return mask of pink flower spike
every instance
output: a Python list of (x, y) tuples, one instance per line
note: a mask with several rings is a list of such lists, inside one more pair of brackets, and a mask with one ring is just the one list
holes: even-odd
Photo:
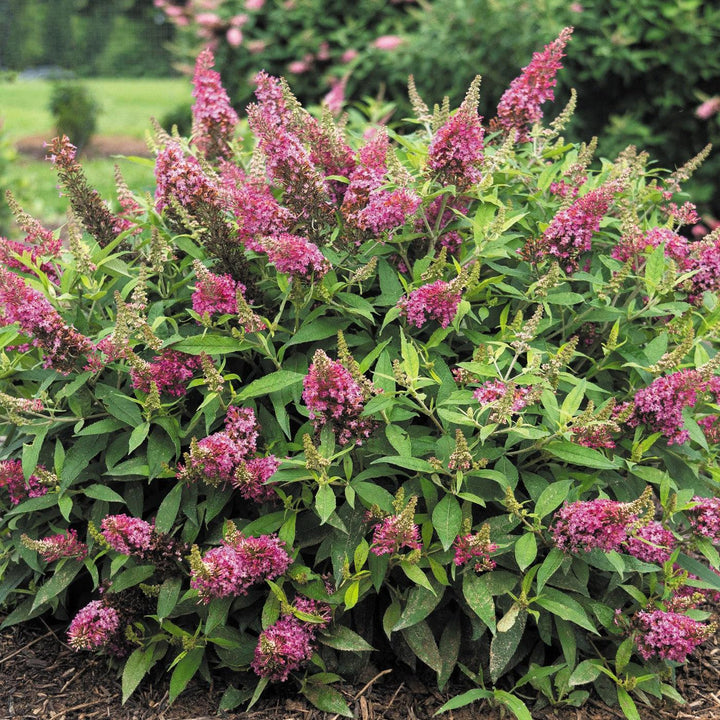
[(529, 140), (529, 131), (532, 125), (540, 121), (543, 115), (540, 106), (548, 100), (554, 100), (554, 90), (557, 71), (562, 68), (561, 59), (564, 55), (564, 49), (573, 31), (573, 27), (566, 27), (560, 33), (557, 39), (545, 46), (542, 52), (535, 53), (530, 64), (523, 68), (521, 75), (514, 80), (501, 98), (497, 111), (497, 124), (507, 132), (514, 134), (516, 143)]
[[(221, 156), (228, 156), (232, 153), (230, 146), (235, 128), (239, 121), (238, 115), (232, 107), (228, 96), (222, 85), (219, 73), (213, 70), (214, 58), (211, 50), (207, 47), (197, 58), (193, 80), (194, 89), (192, 95), (196, 99), (192, 109), (193, 121), (192, 134), (194, 143), (207, 158), (211, 159)], [(238, 28), (230, 28), (227, 36), (239, 45), (242, 40), (242, 34)], [(207, 14), (212, 21), (215, 26), (220, 19), (214, 14)]]
[(258, 676), (266, 678), (274, 682), (283, 682), (287, 680), (291, 672), (299, 668), (311, 658), (313, 652), (312, 641), (312, 636), (308, 625), (294, 617), (286, 615), (282, 617), (274, 624), (266, 629), (261, 633), (251, 666), (253, 670)]
[(126, 555), (136, 555), (142, 557), (146, 551), (152, 548), (154, 537), (154, 524), (122, 514), (108, 516), (101, 521), (101, 534), (113, 550)]
[(577, 501), (570, 504), (566, 504), (555, 513), (551, 533), (557, 547), (566, 552), (590, 551), (595, 547), (607, 552), (620, 549), (628, 535), (628, 528), (634, 518), (628, 511), (625, 504), (607, 499), (597, 499), (589, 501)]
[(402, 38), (395, 35), (385, 35), (377, 38), (372, 42), (371, 46), (377, 49), (388, 51), (391, 51), (396, 49), (406, 41)]
[(453, 288), (452, 284), (442, 280), (438, 280), (433, 283), (422, 286), (412, 291), (406, 298), (402, 298), (398, 303), (402, 315), (406, 317), (409, 324), (420, 328), (429, 320), (436, 320), (444, 329), (454, 320), (462, 295), (461, 291)]
[(637, 633), (635, 641), (639, 654), (646, 660), (656, 657), (661, 659), (684, 663), (692, 652), (714, 632), (716, 628), (712, 624), (706, 625), (681, 613), (654, 610), (648, 611), (644, 610), (636, 613), (635, 618), (637, 626)]
[(10, 501), (13, 505), (17, 505), (21, 502), (29, 498), (39, 497), (44, 495), (48, 492), (48, 488), (40, 483), (39, 479), (35, 475), (31, 475), (26, 482), (24, 477), (21, 460), (8, 460), (0, 461), (0, 488), (5, 488), (9, 495)]
[(120, 617), (117, 611), (100, 600), (95, 600), (80, 610), (72, 621), (67, 633), (69, 645), (75, 650), (97, 650), (109, 644), (120, 628)]

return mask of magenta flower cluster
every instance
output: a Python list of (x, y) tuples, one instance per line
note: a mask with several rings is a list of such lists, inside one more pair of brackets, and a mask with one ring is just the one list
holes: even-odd
[(528, 404), (530, 400), (529, 396), (532, 390), (532, 386), (517, 386), (511, 385), (501, 380), (488, 380), (473, 392), (473, 398), (484, 406), (505, 398), (511, 391), (513, 395), (512, 403), (510, 407), (511, 412), (517, 413), (523, 410)]
[(441, 184), (447, 186), (453, 185), (458, 193), (464, 192), (480, 181), (484, 144), (484, 130), (481, 123), (482, 119), (471, 102), (467, 98), (453, 116), (437, 130), (428, 148), (427, 168), (433, 173)]
[(534, 249), (538, 259), (547, 256), (558, 259), (568, 273), (577, 269), (580, 255), (590, 250), (593, 234), (598, 231), (601, 221), (621, 186), (618, 182), (614, 181), (605, 184), (576, 199), (570, 207), (559, 211), (552, 220)]
[(238, 533), (223, 541), (221, 545), (208, 551), (198, 563), (192, 563), (190, 586), (198, 590), (200, 601), (207, 604), (211, 599), (245, 595), (251, 586), (265, 580), (273, 580), (283, 574), (291, 564), (291, 559), (284, 547), (284, 543), (275, 536), (245, 537)]
[(635, 529), (624, 545), (624, 551), (628, 554), (648, 563), (662, 565), (669, 559), (677, 544), (675, 536), (658, 521), (652, 520), (651, 521)]
[(303, 382), (303, 400), (309, 411), (309, 416), (318, 432), (328, 423), (339, 433), (338, 440), (343, 445), (351, 441), (359, 444), (369, 436), (374, 426), (370, 419), (361, 417), (366, 397), (363, 388), (350, 372), (341, 362), (331, 360), (323, 350), (317, 350)]
[(155, 202), (156, 209), (159, 213), (166, 207), (172, 207), (173, 199), (189, 210), (195, 210), (204, 205), (219, 206), (221, 202), (221, 195), (218, 183), (208, 178), (199, 161), (193, 155), (186, 155), (178, 142), (170, 140), (157, 155), (155, 166), (155, 177), (156, 181)]
[(314, 276), (319, 280), (329, 269), (329, 264), (316, 245), (303, 237), (287, 233), (280, 233), (274, 236), (262, 238), (257, 242), (257, 246), (267, 254), (269, 262), (273, 264), (279, 272), (308, 281)]
[(44, 367), (51, 367), (65, 374), (76, 368), (78, 359), (94, 355), (94, 346), (90, 339), (84, 336), (65, 322), (59, 313), (50, 303), (42, 293), (30, 287), (23, 278), (0, 266), (0, 325), (6, 326), (17, 323), (22, 333), (31, 338), (31, 343), (43, 351), (44, 358), (43, 363)]
[(237, 311), (237, 294), (238, 290), (244, 293), (246, 287), (241, 283), (237, 282), (228, 274), (217, 275), (211, 272), (197, 261), (195, 265), (197, 277), (194, 291), (192, 295), (192, 309), (202, 317), (207, 313), (210, 318), (216, 315), (229, 314), (235, 315)]
[(106, 516), (101, 523), (101, 534), (110, 547), (121, 554), (142, 556), (153, 547), (155, 539), (154, 525), (139, 518), (135, 518), (124, 514)]
[(291, 672), (299, 668), (312, 657), (317, 631), (326, 627), (330, 620), (329, 607), (323, 603), (299, 596), (295, 601), (294, 606), (296, 610), (323, 618), (320, 622), (306, 622), (290, 614), (283, 614), (280, 619), (261, 633), (251, 666), (253, 670), (258, 676), (267, 678), (274, 682), (283, 682), (287, 680)]
[(406, 317), (409, 324), (420, 328), (429, 320), (435, 320), (444, 328), (448, 326), (456, 316), (459, 303), (462, 298), (462, 292), (451, 283), (442, 280), (438, 280), (432, 283), (424, 285), (410, 292), (408, 296), (400, 299), (398, 303), (402, 315)]
[(495, 568), (496, 564), (491, 558), (491, 553), (498, 549), (499, 545), (488, 541), (482, 533), (469, 533), (457, 537), (453, 545), (455, 550), (454, 561), (456, 566), (470, 565), (475, 572), (489, 571)]
[(230, 405), (226, 414), (224, 429), (204, 438), (198, 442), (193, 441), (190, 452), (185, 454), (186, 464), (177, 466), (177, 477), (192, 482), (200, 480), (210, 485), (217, 486), (231, 485), (237, 489), (244, 498), (253, 500), (274, 498), (274, 492), (268, 481), (279, 465), (274, 455), (260, 458), (254, 457), (256, 453), (259, 430), (254, 412), (251, 408), (240, 408)]
[(69, 645), (75, 650), (98, 650), (112, 644), (117, 635), (120, 628), (120, 617), (118, 611), (101, 600), (96, 600), (91, 602), (79, 611), (70, 624), (67, 634)]
[(221, 82), (220, 74), (212, 69), (214, 62), (212, 51), (208, 47), (199, 54), (196, 62), (192, 94), (195, 100), (192, 110), (193, 119), (192, 132), (193, 142), (207, 158), (230, 155), (230, 146), (235, 128), (239, 121), (238, 115), (232, 107), (228, 96)]
[(551, 532), (556, 546), (565, 552), (589, 551), (597, 547), (606, 552), (620, 549), (628, 536), (628, 527), (633, 516), (629, 514), (626, 505), (617, 501), (601, 498), (588, 501), (578, 501), (564, 505), (555, 514)]
[(402, 226), (411, 215), (419, 208), (421, 201), (417, 194), (406, 188), (387, 189), (388, 181), (387, 157), (391, 151), (387, 133), (383, 130), (378, 130), (374, 135), (360, 150), (357, 164), (349, 177), (349, 183), (343, 199), (341, 211), (348, 224), (361, 230), (370, 231), (376, 234)]
[(46, 563), (50, 563), (65, 558), (71, 558), (84, 559), (87, 555), (88, 550), (87, 545), (78, 539), (77, 531), (73, 529), (68, 529), (65, 533), (49, 536), (36, 541), (31, 541), (32, 549), (36, 550)]
[(381, 520), (375, 525), (370, 549), (377, 556), (397, 554), (401, 549), (420, 550), (422, 546), (420, 540), (419, 528), (417, 524), (408, 521), (403, 514), (389, 516)]
[(712, 627), (681, 613), (664, 611), (658, 609), (639, 611), (634, 617), (637, 630), (635, 641), (639, 654), (646, 660), (657, 658), (683, 663), (687, 660), (687, 656), (693, 652), (700, 644), (706, 640), (712, 631)]
[(159, 393), (164, 393), (173, 397), (180, 397), (188, 393), (188, 383), (202, 366), (199, 357), (169, 349), (165, 349), (142, 369), (132, 368), (131, 373), (132, 387), (146, 393), (150, 392), (152, 383), (156, 385)]
[(41, 497), (47, 493), (48, 488), (40, 483), (39, 479), (34, 475), (30, 475), (26, 482), (24, 476), (21, 461), (16, 459), (0, 461), (0, 488), (5, 488), (9, 495), (10, 501), (13, 505), (17, 505), (21, 502), (29, 498)]
[(668, 444), (684, 444), (689, 438), (689, 433), (684, 424), (682, 413), (685, 408), (692, 407), (697, 403), (699, 396), (707, 387), (707, 383), (696, 369), (685, 369), (655, 379), (649, 386), (638, 390), (634, 397), (634, 411), (627, 423), (633, 427), (643, 424), (652, 431), (662, 433), (667, 439)]
[(714, 543), (720, 543), (720, 498), (716, 497), (703, 497), (695, 496), (692, 500), (695, 505), (686, 512), (688, 516), (692, 530), (695, 534), (708, 538)]
[(530, 139), (529, 131), (533, 125), (541, 120), (543, 115), (540, 105), (549, 100), (554, 100), (554, 88), (556, 84), (556, 73), (562, 68), (561, 59), (564, 55), (564, 50), (574, 28), (566, 27), (560, 33), (557, 39), (544, 47), (543, 51), (534, 53), (532, 60), (522, 71), (521, 75), (512, 81), (509, 87), (502, 96), (498, 106), (496, 123), (508, 133), (514, 133), (515, 142), (524, 142)]

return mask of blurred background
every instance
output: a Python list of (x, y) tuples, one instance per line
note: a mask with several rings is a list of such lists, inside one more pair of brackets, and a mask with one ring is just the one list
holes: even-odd
[[(412, 72), (421, 95), (431, 107), (446, 95), (456, 107), (475, 74), (482, 74), (481, 112), (489, 121), (505, 88), (538, 51), (569, 24), (575, 28), (559, 78), (555, 107), (545, 106), (546, 116), (555, 116), (566, 103), (571, 87), (578, 91), (577, 113), (565, 137), (575, 142), (599, 135), (599, 156), (612, 158), (630, 143), (649, 152), (656, 166), (675, 169), (712, 142), (718, 148), (686, 187), (709, 228), (720, 215), (720, 4), (697, 0), (599, 0), (371, 0), (105, 0), (0, 0), (0, 189), (10, 188), (22, 206), (51, 227), (63, 222), (64, 202), (58, 196), (52, 171), (43, 160), (43, 143), (62, 130), (82, 149), (87, 175), (105, 197), (114, 197), (113, 164), (118, 164), (132, 188), (152, 189), (152, 167), (143, 138), (153, 116), (167, 129), (176, 124), (182, 133), (190, 131), (190, 75), (197, 51), (209, 44), (215, 52), (217, 68), (240, 114), (252, 97), (252, 77), (260, 69), (285, 77), (302, 103), (310, 107), (326, 98), (336, 108), (388, 123), (398, 132), (412, 131), (406, 81)], [(0, 234), (12, 234), (13, 226), (7, 206), (0, 201)]]

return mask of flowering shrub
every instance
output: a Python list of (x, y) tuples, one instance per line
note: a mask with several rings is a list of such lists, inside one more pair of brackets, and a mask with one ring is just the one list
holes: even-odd
[[(0, 462), (0, 601), (8, 608), (4, 627), (50, 612), (67, 622), (71, 647), (104, 653), (121, 666), (126, 698), (154, 666), (169, 668), (172, 700), (195, 674), (228, 667), (236, 679), (221, 703), (226, 708), (257, 699), (269, 683), (292, 682), (322, 710), (352, 718), (352, 710), (331, 683), (358, 668), (374, 649), (436, 679), (440, 690), (462, 673), (475, 687), (447, 701), (444, 711), (484, 698), (526, 719), (530, 684), (540, 703), (581, 705), (593, 689), (637, 718), (636, 701), (679, 697), (667, 678), (716, 628), (708, 602), (720, 591), (718, 471), (720, 232), (692, 241), (679, 234), (694, 212), (680, 190), (698, 160), (671, 175), (648, 169), (648, 157), (631, 146), (612, 161), (593, 162), (594, 144), (575, 146), (560, 137), (570, 106), (545, 127), (540, 122), (570, 29), (535, 56), (487, 122), (477, 115), (477, 80), (456, 112), (429, 108), (411, 85), (419, 130), (400, 139), (376, 127), (342, 128), (305, 112), (283, 82), (263, 72), (257, 76), (257, 101), (248, 110), (251, 137), (238, 141), (236, 121), (207, 51), (198, 58), (192, 140), (155, 130), (157, 193), (135, 196), (121, 181), (116, 215), (88, 185), (66, 137), (54, 140), (49, 151), (72, 210), (65, 243), (29, 220), (26, 243), (2, 245), (10, 262), (0, 271), (2, 455)], [(89, 605), (75, 607), (77, 587), (93, 589)]]

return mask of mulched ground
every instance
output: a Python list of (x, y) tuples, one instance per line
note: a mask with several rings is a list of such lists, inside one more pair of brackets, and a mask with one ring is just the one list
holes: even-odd
[[(212, 687), (201, 680), (192, 683), (173, 705), (168, 705), (167, 682), (152, 679), (143, 683), (125, 705), (121, 704), (120, 680), (101, 658), (72, 651), (63, 641), (62, 630), (41, 621), (6, 629), (0, 633), (0, 720), (101, 720), (210, 720), (217, 715), (218, 704), (227, 682), (219, 678)], [(428, 687), (406, 670), (396, 668), (391, 670), (371, 669), (354, 684), (339, 687), (358, 720), (428, 720), (450, 696)], [(669, 704), (653, 708), (641, 708), (642, 720), (720, 720), (720, 638), (717, 634), (679, 675), (678, 688), (687, 700), (684, 706)], [(251, 711), (219, 714), (226, 720), (341, 720), (336, 716), (318, 711), (300, 698), (292, 695), (292, 687), (281, 685), (280, 694), (269, 692)], [(584, 708), (545, 709), (534, 716), (540, 720), (611, 720), (624, 717), (618, 708), (610, 708), (592, 697)], [(446, 720), (500, 720), (508, 717), (482, 703), (441, 715)]]

